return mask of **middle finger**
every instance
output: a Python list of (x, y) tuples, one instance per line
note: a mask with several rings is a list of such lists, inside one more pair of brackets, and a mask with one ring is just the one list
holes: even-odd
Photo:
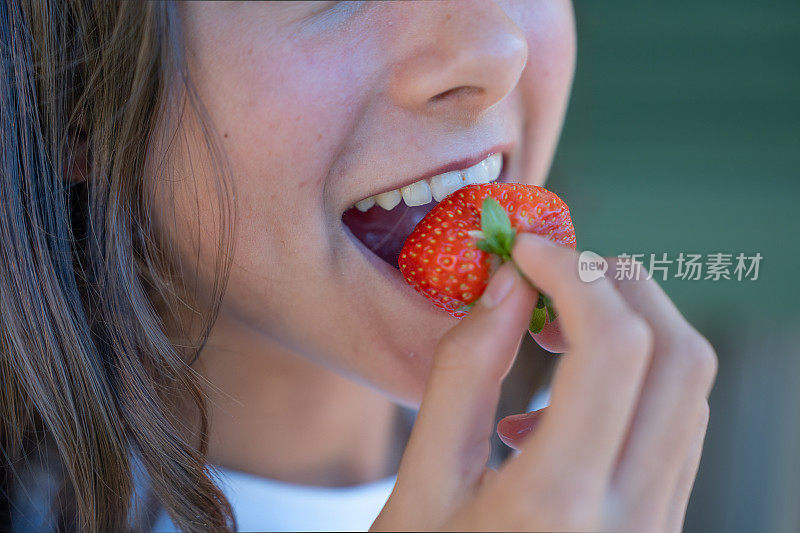
[(613, 484), (624, 502), (653, 519), (665, 512), (692, 443), (716, 370), (716, 358), (710, 345), (681, 315), (655, 281), (645, 279), (616, 281), (618, 290), (634, 310), (650, 324), (653, 334), (653, 358), (647, 374), (634, 418), (614, 476)]

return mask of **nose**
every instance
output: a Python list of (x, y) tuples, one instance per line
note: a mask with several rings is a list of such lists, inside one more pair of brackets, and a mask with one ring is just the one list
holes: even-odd
[(393, 64), (390, 80), (389, 95), (397, 105), (415, 112), (434, 113), (473, 120), (502, 99), (516, 86), (525, 65), (528, 53), (527, 42), (521, 30), (494, 1), (478, 0), (460, 0), (452, 2), (424, 2), (403, 5), (412, 12), (406, 12), (399, 44), (403, 56)]

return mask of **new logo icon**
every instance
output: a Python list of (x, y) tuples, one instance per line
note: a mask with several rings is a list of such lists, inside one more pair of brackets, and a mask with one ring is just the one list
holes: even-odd
[(608, 263), (603, 257), (591, 251), (584, 251), (579, 255), (578, 268), (578, 273), (581, 281), (589, 283), (603, 277), (608, 269)]

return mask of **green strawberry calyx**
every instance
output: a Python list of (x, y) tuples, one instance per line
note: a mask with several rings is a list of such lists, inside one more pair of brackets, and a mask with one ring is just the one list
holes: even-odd
[(487, 196), (483, 201), (481, 215), (481, 231), (483, 238), (476, 243), (477, 247), (484, 251), (497, 255), (505, 262), (511, 259), (511, 251), (513, 247), (516, 235), (516, 229), (512, 227), (508, 215), (503, 207), (491, 196)]
[[(502, 262), (510, 261), (517, 230), (512, 227), (507, 212), (495, 199), (487, 195), (482, 204), (481, 213), (481, 230), (470, 232), (471, 235), (479, 239), (476, 244), (478, 248), (488, 253), (498, 256)], [(540, 333), (547, 322), (555, 320), (557, 315), (552, 305), (550, 298), (539, 291), (539, 298), (532, 314), (529, 329), (534, 334)]]

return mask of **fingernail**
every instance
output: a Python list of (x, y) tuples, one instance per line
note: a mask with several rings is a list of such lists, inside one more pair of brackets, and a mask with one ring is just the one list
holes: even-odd
[(480, 299), (481, 304), (488, 308), (496, 307), (511, 291), (518, 275), (513, 264), (505, 264), (500, 267), (491, 279)]
[(499, 421), (496, 429), (501, 441), (513, 448), (517, 449), (524, 439), (533, 431), (534, 431), (541, 420), (541, 416), (547, 408), (543, 408), (529, 413), (524, 414), (507, 416)]

